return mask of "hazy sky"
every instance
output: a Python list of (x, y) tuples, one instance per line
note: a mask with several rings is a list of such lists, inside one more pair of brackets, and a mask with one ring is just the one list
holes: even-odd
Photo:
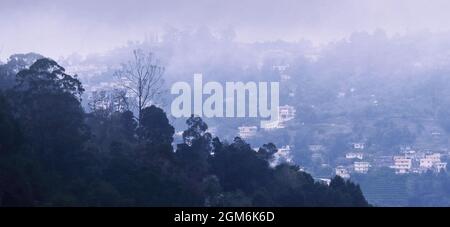
[(184, 29), (206, 26), (213, 30), (221, 30), (232, 26), (236, 31), (238, 40), (243, 41), (269, 40), (280, 39), (287, 40), (310, 39), (314, 42), (319, 43), (343, 37), (355, 31), (372, 30), (379, 28), (386, 30), (390, 34), (400, 32), (421, 30), (440, 31), (450, 31), (450, 1), (446, 0), (122, 0), (0, 0), (0, 60), (13, 53), (35, 51), (54, 58), (76, 52), (82, 53), (101, 52), (126, 43), (127, 40), (142, 40), (145, 36), (154, 32), (161, 32), (168, 26)]

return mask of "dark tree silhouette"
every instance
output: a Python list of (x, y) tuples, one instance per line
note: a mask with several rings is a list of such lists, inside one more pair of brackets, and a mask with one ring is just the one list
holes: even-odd
[(208, 126), (200, 117), (191, 116), (186, 122), (188, 127), (183, 133), (183, 143), (177, 145), (174, 152), (173, 143), (174, 129), (163, 110), (155, 106), (141, 106), (138, 124), (131, 111), (122, 108), (102, 109), (94, 108), (91, 113), (86, 114), (80, 104), (83, 88), (81, 82), (74, 76), (67, 74), (64, 69), (51, 59), (41, 58), (17, 73), (15, 83), (4, 94), (0, 92), (0, 206), (368, 206), (359, 186), (339, 178), (333, 179), (330, 186), (315, 182), (311, 176), (293, 165), (282, 164), (273, 168), (269, 164), (277, 149), (273, 143), (266, 143), (257, 152), (239, 136), (230, 143), (221, 141), (207, 132)]

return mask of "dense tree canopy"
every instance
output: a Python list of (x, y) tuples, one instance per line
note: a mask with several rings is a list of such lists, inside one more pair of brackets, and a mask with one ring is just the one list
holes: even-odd
[(208, 126), (201, 118), (193, 116), (186, 120), (187, 128), (183, 133), (183, 142), (173, 147), (174, 129), (163, 110), (155, 106), (142, 108), (139, 125), (132, 112), (124, 108), (94, 109), (87, 114), (80, 105), (81, 96), (84, 90), (80, 81), (51, 59), (40, 58), (20, 68), (16, 74), (14, 85), (4, 89), (0, 95), (0, 206), (233, 206), (368, 206), (359, 186), (337, 177), (333, 179), (330, 186), (317, 182), (308, 174), (289, 164), (283, 164), (273, 167), (269, 164), (277, 150), (275, 144), (267, 143), (257, 151), (238, 136), (230, 143), (213, 137), (207, 130)]

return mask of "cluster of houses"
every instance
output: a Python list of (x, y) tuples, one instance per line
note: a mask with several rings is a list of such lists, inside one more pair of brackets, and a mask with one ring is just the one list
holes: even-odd
[[(362, 142), (353, 143), (349, 152), (347, 152), (343, 158), (343, 162), (337, 162), (340, 164), (334, 167), (334, 173), (342, 178), (347, 179), (353, 174), (367, 174), (372, 169), (386, 167), (391, 169), (397, 174), (404, 174), (415, 173), (419, 174), (431, 171), (437, 173), (446, 170), (447, 162), (443, 161), (443, 156), (447, 154), (442, 152), (416, 151), (408, 147), (402, 148), (397, 155), (375, 156), (366, 151), (366, 144)], [(279, 120), (261, 127), (255, 126), (244, 126), (238, 127), (239, 135), (242, 139), (249, 139), (256, 136), (260, 129), (268, 131), (283, 128), (287, 126), (291, 120), (295, 118), (295, 108), (289, 105), (279, 106)], [(326, 148), (320, 144), (312, 144), (308, 146), (311, 156), (311, 160), (318, 163), (322, 163), (322, 166), (329, 166), (327, 159), (325, 154)], [(292, 159), (290, 146), (284, 146), (278, 152), (279, 156), (276, 162), (281, 160), (290, 162)]]
[(335, 174), (345, 179), (351, 178), (350, 177), (350, 173), (366, 174), (372, 166), (372, 164), (368, 161), (367, 160), (365, 153), (364, 155), (365, 144), (363, 143), (353, 143), (352, 145), (352, 149), (350, 152), (346, 153), (345, 158), (345, 159), (352, 164), (348, 165), (340, 165), (335, 168)]
[[(289, 124), (295, 117), (296, 111), (294, 107), (289, 105), (278, 106), (278, 120), (261, 125), (260, 127), (252, 125), (250, 126), (242, 126), (238, 127), (238, 134), (240, 138), (246, 139), (250, 139), (256, 136), (259, 130), (270, 131), (286, 128)], [(274, 156), (274, 158), (270, 164), (273, 166), (277, 165), (282, 162), (286, 162), (289, 163), (293, 162), (293, 158), (291, 152), (292, 146), (288, 145), (279, 148), (277, 152)], [(274, 69), (283, 72), (289, 67), (287, 66), (274, 66)], [(282, 74), (282, 78), (287, 80), (290, 78), (286, 74)], [(257, 148), (254, 149), (257, 150)]]
[(389, 167), (395, 170), (396, 174), (417, 173), (423, 173), (428, 171), (441, 172), (442, 170), (446, 170), (447, 162), (441, 161), (442, 155), (441, 153), (423, 152), (417, 152), (414, 150), (406, 150), (399, 155), (393, 156), (393, 165)]
[(407, 174), (412, 173), (421, 174), (430, 171), (437, 173), (446, 170), (447, 164), (442, 159), (445, 154), (441, 152), (420, 151), (416, 151), (408, 147), (406, 148), (402, 148), (398, 155), (374, 157), (368, 158), (364, 151), (365, 144), (361, 143), (355, 143), (353, 146), (353, 150), (345, 155), (345, 158), (350, 161), (351, 164), (347, 165), (340, 165), (335, 168), (335, 174), (345, 179), (350, 178), (351, 174), (367, 174), (370, 168), (390, 167), (396, 174)]
[(265, 124), (262, 125), (261, 128), (267, 131), (286, 128), (289, 122), (295, 118), (295, 115), (296, 111), (294, 107), (289, 105), (285, 105), (283, 106), (279, 106), (278, 109), (278, 120), (269, 122)]
[[(285, 128), (288, 126), (289, 122), (295, 118), (295, 115), (296, 111), (294, 107), (289, 105), (285, 105), (283, 106), (279, 106), (278, 109), (279, 114), (277, 115), (279, 116), (277, 121), (275, 121), (265, 124), (260, 128), (267, 131), (268, 131)], [(248, 139), (253, 137), (257, 135), (258, 130), (258, 126), (240, 126), (242, 127), (238, 127), (238, 131), (239, 137), (243, 138), (244, 139)]]

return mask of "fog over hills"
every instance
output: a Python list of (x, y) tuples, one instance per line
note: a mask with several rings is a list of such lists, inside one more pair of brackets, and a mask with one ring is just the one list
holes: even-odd
[[(262, 147), (277, 150), (269, 161), (272, 169), (287, 163), (297, 166), (282, 173), (306, 171), (317, 181), (329, 183), (335, 175), (358, 182), (369, 203), (382, 206), (446, 206), (450, 204), (450, 176), (446, 172), (450, 154), (450, 31), (449, 0), (399, 0), (333, 1), (286, 0), (274, 1), (264, 0), (198, 1), (166, 0), (94, 1), (0, 0), (0, 76), (0, 90), (15, 83), (15, 74), (31, 65), (40, 55), (52, 58), (71, 75), (76, 74), (86, 89), (80, 103), (84, 109), (76, 114), (92, 117), (97, 111), (91, 106), (98, 92), (110, 92), (119, 86), (118, 78), (114, 76), (124, 63), (132, 59), (134, 49), (153, 53), (157, 65), (164, 67), (164, 92), (155, 102), (167, 115), (167, 122), (160, 109), (152, 108), (153, 113), (164, 119), (167, 135), (163, 150), (190, 150), (185, 140), (186, 118), (176, 118), (171, 115), (171, 101), (176, 97), (167, 92), (175, 82), (185, 81), (192, 85), (194, 73), (202, 73), (204, 82), (216, 81), (222, 84), (235, 81), (250, 82), (272, 81), (280, 82), (280, 111), (285, 119), (269, 127), (260, 127), (260, 118), (202, 118), (209, 126), (207, 132), (222, 139), (226, 149), (252, 151)], [(104, 142), (99, 149), (110, 149), (108, 130), (99, 119), (88, 119), (99, 135), (92, 139)], [(13, 54), (31, 52), (35, 54), (9, 58)], [(112, 125), (117, 124), (113, 114), (108, 119)], [(210, 141), (204, 128), (201, 138)], [(128, 121), (133, 122), (133, 113), (127, 112)], [(132, 146), (140, 143), (132, 138)], [(14, 61), (23, 57), (25, 62)], [(133, 108), (134, 116), (140, 114)]]
[(189, 29), (205, 26), (217, 31), (231, 29), (236, 30), (236, 40), (247, 42), (276, 40), (295, 41), (307, 38), (316, 44), (320, 44), (350, 36), (353, 32), (383, 29), (390, 35), (423, 30), (436, 31), (445, 31), (450, 29), (449, 17), (447, 12), (450, 2), (443, 0), (400, 0), (396, 1), (382, 0), (368, 0), (364, 1), (344, 0), (337, 2), (329, 0), (310, 1), (306, 0), (284, 0), (278, 1), (262, 0), (218, 1), (197, 0), (194, 5), (191, 1), (175, 0), (153, 0), (109, 1), (105, 0), (93, 1), (84, 0), (78, 1), (64, 0), (60, 1), (42, 0), (31, 1), (23, 0), (2, 0), (0, 10), (0, 23), (3, 34), (0, 38), (0, 52), (1, 60), (16, 52), (38, 52), (50, 57), (56, 58), (74, 53), (85, 54), (103, 52), (121, 45), (129, 40), (141, 40), (155, 32), (162, 33), (170, 28)]

